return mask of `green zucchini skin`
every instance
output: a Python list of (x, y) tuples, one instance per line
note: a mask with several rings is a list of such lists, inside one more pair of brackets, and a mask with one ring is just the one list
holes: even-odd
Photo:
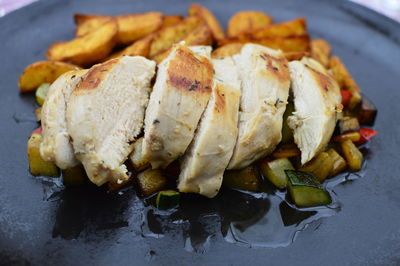
[(313, 207), (318, 206), (329, 205), (332, 201), (330, 194), (324, 189), (322, 187), (318, 180), (311, 174), (293, 170), (284, 170), (287, 176), (288, 184), (288, 190), (290, 195), (296, 206), (301, 207)]
[(172, 190), (166, 190), (158, 192), (156, 200), (156, 207), (161, 210), (165, 210), (173, 208), (179, 205), (180, 195), (180, 193), (176, 191)]
[(292, 164), (288, 158), (279, 158), (272, 161), (262, 161), (260, 164), (260, 169), (265, 178), (267, 178), (271, 183), (277, 187), (277, 188), (282, 189), (286, 188), (287, 184), (287, 179), (286, 175), (285, 170), (294, 170), (294, 168)]

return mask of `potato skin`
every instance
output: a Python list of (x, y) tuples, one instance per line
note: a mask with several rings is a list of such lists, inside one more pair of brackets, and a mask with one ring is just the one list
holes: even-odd
[(55, 81), (59, 76), (66, 72), (73, 70), (78, 70), (81, 68), (75, 65), (62, 62), (50, 61), (38, 61), (26, 67), (22, 74), (20, 75), (18, 83), (20, 90), (22, 93), (35, 91), (42, 83), (51, 83)]
[(207, 24), (210, 28), (214, 39), (219, 40), (225, 38), (225, 34), (220, 24), (216, 18), (211, 11), (210, 11), (206, 8), (198, 4), (192, 4), (189, 8), (188, 12), (190, 17), (191, 16), (198, 16), (202, 18)]

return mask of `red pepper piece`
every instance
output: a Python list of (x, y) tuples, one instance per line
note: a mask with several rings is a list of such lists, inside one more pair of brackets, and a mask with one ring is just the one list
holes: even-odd
[(348, 105), (351, 98), (352, 94), (351, 92), (347, 90), (341, 89), (342, 100), (342, 104), (343, 106), (347, 106)]
[(361, 137), (359, 141), (355, 142), (356, 145), (360, 145), (365, 143), (367, 142), (376, 135), (378, 134), (378, 132), (372, 129), (366, 128), (362, 128), (361, 127), (360, 132)]

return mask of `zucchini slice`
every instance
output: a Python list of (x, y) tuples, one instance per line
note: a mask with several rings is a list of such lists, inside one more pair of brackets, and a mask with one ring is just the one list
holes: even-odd
[(285, 170), (288, 180), (288, 187), (289, 193), (291, 197), (295, 204), (299, 207), (309, 207), (327, 205), (332, 202), (331, 198), (328, 192), (322, 188), (321, 184), (318, 181), (312, 174), (302, 172), (293, 170)]
[(165, 210), (170, 209), (176, 207), (179, 203), (180, 197), (180, 193), (176, 191), (172, 190), (167, 190), (158, 192), (156, 200), (156, 207), (161, 210)]
[(260, 168), (263, 175), (273, 184), (278, 188), (281, 189), (285, 188), (287, 184), (287, 179), (286, 177), (285, 170), (295, 170), (291, 162), (286, 158), (280, 158), (272, 161), (267, 161), (265, 160), (260, 163)]
[(46, 98), (50, 85), (50, 83), (42, 83), (37, 89), (35, 93), (37, 103), (41, 106), (42, 106)]
[(349, 167), (351, 171), (356, 171), (360, 170), (362, 166), (363, 156), (361, 152), (359, 150), (354, 144), (351, 140), (345, 140), (341, 145), (343, 154), (347, 162)]
[(327, 151), (328, 154), (331, 158), (333, 162), (333, 165), (331, 170), (329, 174), (329, 176), (335, 176), (340, 173), (347, 169), (347, 164), (345, 160), (335, 149), (332, 148)]
[(59, 171), (57, 167), (54, 163), (43, 160), (40, 154), (40, 145), (42, 141), (42, 135), (37, 133), (33, 133), (29, 139), (27, 146), (27, 150), (30, 169), (31, 174), (37, 176), (46, 176), (59, 177)]
[(299, 169), (299, 171), (313, 174), (318, 180), (320, 182), (322, 182), (328, 177), (331, 170), (333, 166), (333, 161), (329, 154), (325, 152), (321, 152), (315, 157), (310, 161), (304, 165)]

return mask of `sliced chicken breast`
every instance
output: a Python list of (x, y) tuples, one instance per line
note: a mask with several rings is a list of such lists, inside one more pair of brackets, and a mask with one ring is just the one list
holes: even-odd
[(288, 63), (281, 51), (275, 50), (262, 46), (254, 44), (246, 44), (242, 49), (240, 54), (234, 57), (239, 67), (239, 74), (242, 84), (242, 93), (240, 105), (239, 121), (238, 125), (239, 131), (237, 140), (233, 155), (227, 169), (238, 169), (246, 167), (256, 160), (272, 152), (281, 139), (281, 135), (283, 114), (286, 108), (290, 84), (290, 79)]
[(132, 149), (131, 143), (142, 130), (145, 109), (147, 105), (150, 89), (150, 83), (155, 73), (155, 63), (143, 57), (124, 56), (120, 58), (110, 60), (102, 64), (93, 66), (84, 77), (72, 93), (67, 108), (67, 125), (76, 156), (83, 164), (90, 180), (99, 186), (109, 181), (127, 180), (128, 176), (124, 162)]
[(342, 110), (340, 89), (336, 81), (329, 74), (325, 68), (316, 61), (310, 58), (304, 58), (300, 61), (293, 61), (289, 63), (290, 74), (292, 81), (292, 87), (294, 99), (295, 112), (288, 119), (288, 126), (294, 130), (294, 140), (301, 151), (301, 163), (303, 164), (307, 162), (324, 149), (332, 136), (337, 120), (337, 113)]
[(60, 76), (57, 80), (53, 82), (49, 89), (46, 99), (42, 107), (41, 120), (43, 140), (40, 147), (41, 157), (47, 161), (54, 162), (59, 168), (64, 169), (72, 167), (78, 164), (78, 162), (75, 157), (69, 134), (67, 130), (66, 113), (66, 107), (73, 90), (81, 80), (82, 76), (86, 74), (87, 70), (79, 70), (77, 71), (70, 71)]
[(197, 193), (212, 198), (218, 193), (222, 182), (224, 171), (228, 164), (233, 152), (238, 132), (237, 125), (239, 109), (240, 95), (240, 84), (235, 64), (231, 56), (224, 59), (218, 59), (212, 60), (215, 73), (211, 96), (206, 109), (202, 116), (200, 123), (196, 131), (195, 137), (185, 154), (182, 161), (178, 187), (179, 191)]
[(144, 158), (151, 162), (152, 168), (164, 168), (184, 153), (192, 140), (198, 123), (210, 97), (213, 75), (213, 68), (208, 58), (197, 54), (181, 44), (177, 44), (172, 50), (168, 57), (160, 63), (156, 80), (146, 113), (145, 124), (145, 131), (142, 149)]

